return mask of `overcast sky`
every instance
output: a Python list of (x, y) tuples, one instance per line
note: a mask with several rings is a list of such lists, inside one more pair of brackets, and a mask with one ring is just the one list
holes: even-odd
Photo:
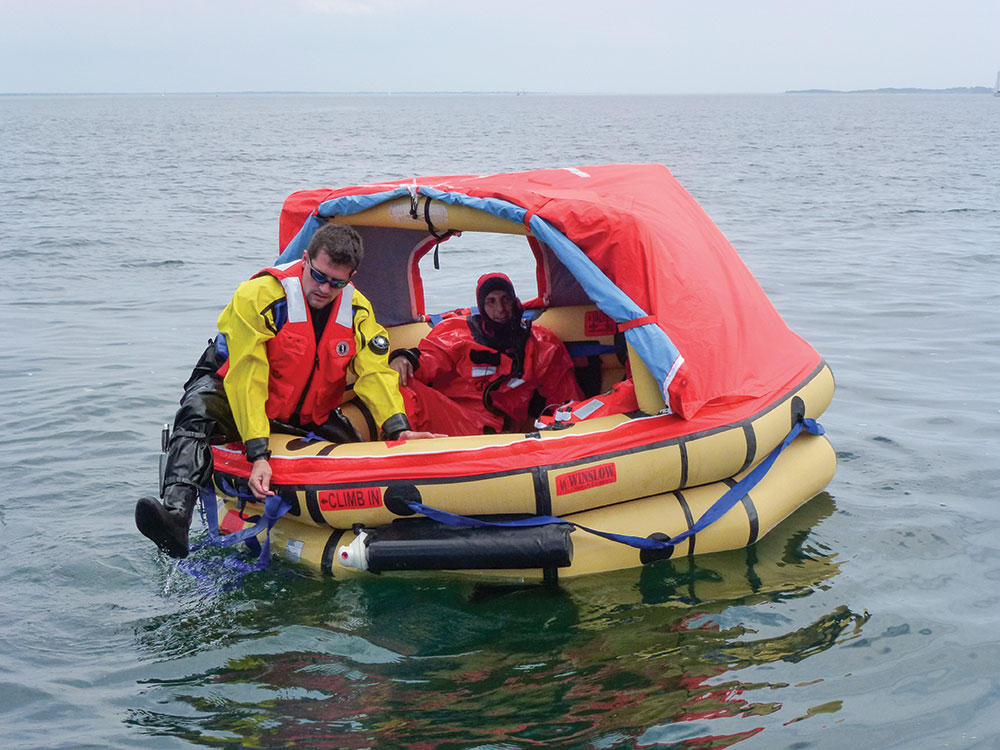
[(521, 91), (583, 93), (755, 93), (807, 88), (851, 89), (893, 87), (993, 86), (1000, 63), (1000, 0), (823, 0), (507, 0), (498, 3), (479, 0), (0, 0), (0, 93), (287, 91)]

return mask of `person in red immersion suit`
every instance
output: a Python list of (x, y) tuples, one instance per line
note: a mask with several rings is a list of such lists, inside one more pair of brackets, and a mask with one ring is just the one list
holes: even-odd
[(523, 308), (508, 277), (501, 273), (490, 273), (478, 279), (476, 295), (479, 314), (445, 319), (433, 328), (416, 348), (395, 350), (390, 356), (390, 367), (397, 371), (408, 417), (415, 429), (455, 435), (529, 431), (533, 429), (533, 422), (544, 407), (582, 398), (582, 393), (576, 380), (572, 361), (563, 343), (547, 329), (522, 319)]

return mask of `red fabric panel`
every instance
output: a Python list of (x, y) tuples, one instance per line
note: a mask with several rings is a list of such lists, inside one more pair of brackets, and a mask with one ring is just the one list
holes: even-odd
[[(812, 347), (788, 328), (746, 266), (717, 227), (664, 166), (624, 164), (541, 170), (511, 174), (419, 177), (415, 183), (475, 197), (503, 199), (538, 214), (574, 242), (638, 307), (655, 318), (685, 359), (670, 388), (670, 403), (679, 414), (690, 419), (708, 405), (753, 399), (787, 384), (797, 372), (813, 369), (821, 359)], [(331, 190), (302, 191), (287, 198), (282, 216), (281, 241), (283, 248), (320, 202), (341, 196), (376, 193), (415, 182), (411, 179)]]
[(643, 325), (654, 323), (656, 322), (656, 316), (652, 315), (648, 315), (618, 324), (617, 328), (619, 332), (624, 332), (630, 329)]
[[(440, 478), (485, 476), (501, 472), (525, 470), (542, 465), (560, 465), (574, 461), (585, 461), (604, 454), (640, 448), (681, 436), (712, 430), (753, 416), (786, 392), (799, 385), (812, 371), (807, 369), (774, 393), (763, 397), (734, 404), (717, 404), (704, 407), (694, 419), (686, 420), (678, 415), (665, 415), (629, 421), (599, 434), (557, 434), (543, 440), (528, 438), (506, 445), (476, 448), (471, 447), (415, 454), (390, 452), (386, 454), (301, 457), (272, 456), (271, 463), (275, 478), (279, 476), (281, 484), (335, 485), (341, 483), (356, 483), (359, 476), (377, 477), (379, 485), (395, 480), (418, 481)], [(248, 477), (251, 468), (239, 446), (213, 446), (214, 465), (217, 470), (243, 478)]]

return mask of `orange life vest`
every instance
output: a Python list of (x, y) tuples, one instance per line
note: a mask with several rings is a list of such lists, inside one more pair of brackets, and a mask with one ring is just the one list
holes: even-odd
[(299, 261), (261, 270), (254, 278), (267, 273), (277, 279), (285, 290), (286, 316), (283, 324), (277, 315), (278, 332), (266, 345), (269, 368), (268, 397), (265, 410), (268, 418), (287, 421), (297, 414), (301, 423), (325, 424), (332, 410), (340, 405), (346, 385), (347, 369), (356, 352), (352, 305), (354, 287), (349, 283), (331, 304), (330, 316), (317, 346), (312, 321), (312, 312), (306, 300), (302, 285), (303, 262)]

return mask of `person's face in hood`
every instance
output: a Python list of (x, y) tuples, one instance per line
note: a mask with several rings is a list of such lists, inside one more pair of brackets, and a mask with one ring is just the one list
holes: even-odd
[(513, 297), (507, 292), (503, 290), (494, 290), (487, 294), (484, 300), (484, 307), (483, 311), (490, 320), (499, 325), (504, 325), (510, 321), (513, 313)]

